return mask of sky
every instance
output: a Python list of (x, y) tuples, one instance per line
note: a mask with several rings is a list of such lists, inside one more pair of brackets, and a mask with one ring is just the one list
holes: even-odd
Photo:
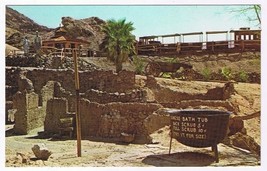
[(69, 16), (75, 19), (81, 19), (95, 16), (104, 20), (113, 19), (120, 19), (125, 18), (127, 22), (132, 22), (135, 29), (133, 33), (137, 38), (141, 36), (158, 35), (181, 33), (195, 32), (218, 31), (228, 31), (232, 29), (238, 29), (241, 27), (248, 27), (258, 29), (257, 23), (248, 21), (247, 16), (232, 12), (235, 9), (239, 9), (244, 8), (244, 5), (240, 6), (232, 5), (222, 5), (218, 6), (210, 5), (155, 5), (100, 5), (63, 5), (59, 6), (53, 5), (45, 5), (41, 6), (34, 5), (30, 6), (20, 5), (14, 6), (8, 6), (16, 10), (35, 21), (37, 23), (52, 28), (58, 27), (61, 22), (61, 17)]

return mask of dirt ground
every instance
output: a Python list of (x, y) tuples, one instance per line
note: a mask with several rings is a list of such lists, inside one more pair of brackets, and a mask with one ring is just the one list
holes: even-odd
[[(98, 139), (90, 138), (82, 140), (82, 157), (77, 157), (76, 146), (76, 140), (71, 140), (63, 139), (59, 140), (47, 139), (43, 139), (38, 136), (37, 132), (42, 130), (44, 128), (39, 128), (33, 131), (29, 135), (17, 136), (8, 136), (8, 132), (6, 139), (6, 167), (46, 166), (58, 166), (62, 167), (82, 166), (105, 167), (154, 167), (159, 166), (163, 167), (178, 166), (256, 166), (260, 165), (258, 157), (245, 150), (240, 149), (227, 146), (223, 144), (218, 144), (219, 156), (219, 163), (214, 162), (214, 155), (210, 148), (191, 148), (183, 145), (172, 139), (172, 146), (170, 156), (169, 153), (169, 147), (170, 143), (169, 132), (169, 127), (165, 127), (152, 134), (154, 141), (152, 144), (128, 144), (112, 142), (106, 139)], [(48, 148), (53, 152), (50, 158), (46, 161), (36, 159), (31, 149), (35, 143), (45, 143)], [(9, 133), (12, 132), (12, 124), (5, 127)], [(25, 163), (22, 163), (22, 159), (21, 154), (27, 159)]]

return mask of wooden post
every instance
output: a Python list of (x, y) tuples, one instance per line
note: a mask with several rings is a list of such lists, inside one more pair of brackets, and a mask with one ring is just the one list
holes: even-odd
[(245, 48), (244, 40), (241, 40), (241, 51), (243, 52)]
[(170, 156), (172, 145), (173, 131), (173, 123), (171, 120), (171, 124), (169, 125), (171, 125), (170, 129), (171, 133), (170, 134), (171, 138), (170, 139), (169, 150), (169, 154)]
[(75, 77), (76, 96), (76, 123), (77, 139), (77, 153), (78, 157), (81, 157), (81, 131), (80, 114), (80, 99), (79, 95), (80, 95), (79, 91), (80, 87), (79, 82), (79, 77), (78, 66), (77, 51), (73, 49), (72, 48), (72, 52), (74, 60)]

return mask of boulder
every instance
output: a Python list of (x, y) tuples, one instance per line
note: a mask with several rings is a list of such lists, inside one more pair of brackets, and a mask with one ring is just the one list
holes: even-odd
[(233, 135), (239, 132), (244, 132), (245, 134), (244, 121), (239, 117), (230, 117), (229, 124), (229, 129), (230, 133), (229, 131), (228, 135)]
[(32, 150), (35, 155), (37, 159), (46, 160), (47, 160), (52, 153), (52, 152), (48, 150), (48, 148), (44, 145), (46, 144), (40, 143), (39, 144), (35, 144), (32, 148)]
[(257, 143), (256, 142), (253, 138), (248, 135), (243, 134), (239, 132), (237, 133), (236, 134), (229, 137), (230, 141), (230, 145), (231, 144), (237, 147), (251, 151), (251, 152), (256, 154), (260, 156), (261, 152), (261, 146)]

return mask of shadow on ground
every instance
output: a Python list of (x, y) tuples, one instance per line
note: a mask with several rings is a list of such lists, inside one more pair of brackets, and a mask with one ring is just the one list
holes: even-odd
[(5, 130), (5, 137), (16, 136), (21, 136), (19, 134), (15, 134), (14, 131), (14, 127), (13, 129), (14, 125), (15, 124), (7, 124)]
[(10, 129), (9, 129), (5, 131), (5, 137), (15, 136), (13, 129), (14, 128)]
[(213, 163), (215, 162), (215, 158), (212, 155), (203, 153), (195, 152), (180, 152), (178, 153), (166, 154), (154, 155), (150, 155), (145, 158), (144, 158), (142, 162), (149, 165), (158, 166), (164, 166), (168, 167), (175, 166), (175, 167), (180, 166), (208, 166)]
[[(27, 139), (47, 139), (49, 141), (63, 141), (72, 140), (76, 140), (76, 135), (72, 136), (74, 137), (67, 136), (69, 135), (52, 134), (48, 134), (43, 131), (41, 131), (36, 134), (38, 135), (36, 135), (25, 137)], [(86, 140), (96, 142), (100, 142), (111, 143), (119, 145), (129, 145), (129, 143), (122, 142), (120, 138), (111, 138), (93, 137), (83, 137), (82, 140)], [(9, 132), (10, 136), (14, 136), (14, 134), (10, 133)]]

